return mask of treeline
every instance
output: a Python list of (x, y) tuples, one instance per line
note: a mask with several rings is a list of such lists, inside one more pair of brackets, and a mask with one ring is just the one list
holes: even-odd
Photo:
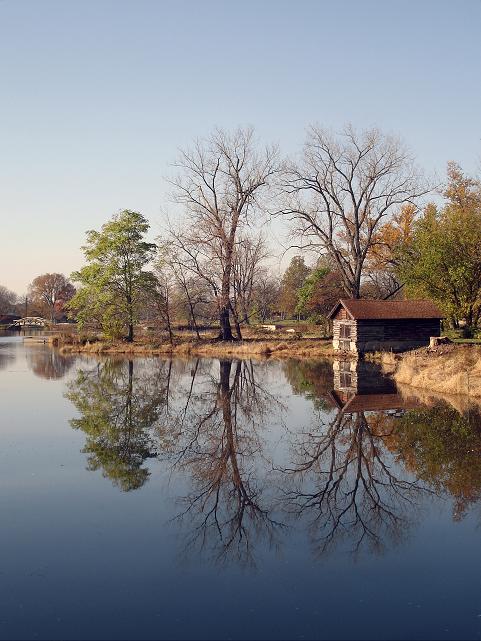
[(76, 292), (75, 287), (65, 275), (58, 273), (45, 273), (35, 278), (29, 286), (27, 294), (19, 296), (14, 292), (5, 287), (0, 285), (0, 317), (12, 315), (17, 316), (36, 316), (45, 318), (53, 322), (66, 321), (68, 312), (66, 305)]
[[(339, 297), (356, 298), (428, 297), (439, 303), (455, 328), (463, 323), (467, 335), (474, 334), (481, 312), (481, 184), (478, 178), (466, 176), (456, 164), (449, 164), (446, 183), (441, 189), (427, 182), (400, 140), (376, 130), (358, 131), (348, 126), (339, 136), (317, 127), (310, 127), (301, 153), (294, 159), (281, 158), (278, 148), (259, 144), (252, 130), (218, 131), (181, 153), (176, 164), (177, 174), (171, 181), (173, 206), (161, 236), (153, 244), (146, 241), (149, 223), (140, 213), (126, 210), (115, 215), (98, 231), (89, 231), (84, 249), (86, 265), (71, 276), (78, 289), (67, 306), (81, 326), (96, 325), (108, 336), (133, 339), (134, 327), (141, 320), (159, 324), (172, 337), (173, 323), (186, 322), (196, 331), (203, 323), (218, 320), (220, 339), (241, 338), (243, 325), (285, 317), (306, 319), (323, 324), (328, 311)], [(276, 278), (270, 266), (281, 251), (269, 242), (268, 221), (280, 217), (290, 222), (291, 245), (299, 250), (281, 279)], [(443, 197), (443, 204), (427, 202), (428, 193)]]

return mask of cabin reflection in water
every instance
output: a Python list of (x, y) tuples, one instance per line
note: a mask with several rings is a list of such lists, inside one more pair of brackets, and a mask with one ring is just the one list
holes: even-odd
[(333, 362), (333, 376), (334, 388), (330, 394), (331, 399), (339, 409), (346, 413), (350, 413), (366, 411), (381, 411), (394, 410), (400, 411), (416, 407), (420, 404), (412, 399), (406, 399), (399, 393), (393, 380), (386, 376), (378, 365), (360, 360), (341, 361), (337, 360)]

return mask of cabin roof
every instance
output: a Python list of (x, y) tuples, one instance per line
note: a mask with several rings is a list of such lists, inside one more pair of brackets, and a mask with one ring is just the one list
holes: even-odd
[(353, 299), (340, 299), (328, 315), (328, 318), (333, 318), (341, 305), (353, 320), (414, 319), (439, 319), (444, 318), (443, 314), (433, 302), (429, 300), (414, 300), (396, 301)]

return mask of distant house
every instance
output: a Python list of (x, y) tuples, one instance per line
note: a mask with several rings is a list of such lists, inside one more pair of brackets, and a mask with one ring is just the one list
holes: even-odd
[(335, 350), (357, 352), (392, 350), (398, 352), (429, 345), (430, 336), (440, 336), (440, 323), (443, 315), (431, 301), (425, 300), (391, 301), (351, 299), (341, 299), (328, 315), (333, 324), (333, 346)]

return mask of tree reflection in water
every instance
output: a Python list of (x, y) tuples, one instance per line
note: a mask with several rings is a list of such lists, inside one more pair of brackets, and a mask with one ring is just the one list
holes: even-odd
[(396, 428), (387, 444), (409, 470), (438, 491), (447, 493), (454, 499), (453, 514), (454, 520), (460, 520), (466, 513), (470, 506), (481, 500), (481, 408), (472, 406), (462, 413), (441, 400), (432, 407), (420, 407), (405, 413), (396, 424)]
[[(227, 360), (168, 361), (157, 359), (134, 361), (107, 359), (88, 369), (81, 369), (69, 384), (67, 396), (80, 413), (70, 424), (85, 433), (89, 470), (99, 470), (124, 492), (142, 487), (149, 477), (148, 461), (156, 457), (175, 478), (176, 501), (183, 506), (174, 520), (185, 532), (183, 543), (186, 554), (202, 550), (217, 559), (254, 563), (256, 545), (277, 546), (287, 512), (299, 525), (306, 522), (314, 551), (319, 555), (342, 543), (355, 552), (364, 549), (381, 552), (387, 544), (399, 541), (416, 519), (424, 496), (445, 491), (455, 499), (454, 518), (460, 518), (471, 504), (481, 499), (481, 419), (478, 409), (462, 414), (442, 402), (428, 407), (412, 400), (408, 403), (394, 390), (369, 392), (369, 385), (352, 396), (328, 395), (333, 378), (327, 379), (325, 366), (266, 363)], [(273, 374), (276, 378), (282, 366), (295, 394), (302, 394), (312, 402), (314, 426), (311, 430), (288, 432), (282, 429), (285, 408), (270, 391)], [(287, 461), (280, 465), (277, 451), (267, 437), (275, 431), (287, 449)], [(396, 412), (384, 411), (392, 405)]]
[(0, 370), (7, 368), (9, 364), (11, 364), (14, 362), (15, 358), (12, 354), (0, 349)]
[(197, 361), (191, 365), (189, 379), (181, 367), (172, 386), (173, 367), (171, 362), (153, 359), (144, 363), (109, 359), (88, 370), (79, 370), (75, 379), (69, 383), (67, 395), (81, 415), (71, 420), (71, 425), (85, 433), (87, 439), (83, 452), (88, 453), (89, 470), (101, 469), (103, 474), (124, 491), (140, 488), (148, 480), (149, 470), (145, 464), (148, 459), (157, 458), (189, 480), (189, 493), (177, 499), (183, 504), (182, 512), (173, 520), (188, 526), (186, 550), (197, 546), (208, 547), (217, 558), (225, 558), (231, 554), (243, 561), (253, 561), (252, 539), (264, 535), (271, 545), (281, 524), (272, 516), (271, 496), (265, 489), (272, 466), (260, 434), (267, 418), (272, 418), (273, 404), (279, 411), (282, 405), (257, 381), (253, 362), (221, 360), (216, 371), (210, 361)]
[(145, 368), (139, 362), (109, 359), (98, 364), (94, 369), (78, 371), (76, 378), (68, 384), (67, 398), (75, 405), (81, 416), (70, 421), (73, 428), (83, 430), (87, 438), (83, 452), (88, 454), (88, 469), (93, 470), (101, 469), (103, 474), (122, 490), (127, 491), (140, 488), (146, 481), (150, 472), (144, 462), (157, 456), (159, 443), (153, 436), (151, 429), (168, 407), (171, 363), (159, 360), (154, 367)]
[(56, 350), (49, 348), (41, 347), (37, 348), (33, 347), (26, 351), (27, 364), (36, 376), (49, 380), (60, 379), (64, 377), (71, 368), (76, 360), (75, 356), (69, 356), (63, 355)]
[[(325, 404), (330, 398), (331, 412), (318, 412), (319, 404), (315, 404), (316, 416), (313, 429), (292, 435), (292, 463), (283, 469), (289, 481), (285, 490), (286, 509), (296, 516), (306, 519), (313, 548), (317, 554), (323, 554), (337, 544), (344, 543), (355, 553), (366, 547), (372, 551), (382, 551), (388, 541), (397, 542), (406, 531), (416, 514), (420, 498), (430, 490), (397, 464), (386, 443), (395, 429), (396, 419), (387, 411), (371, 411), (379, 408), (397, 408), (402, 401), (391, 382), (384, 379), (367, 364), (352, 362), (345, 369), (353, 376), (335, 376), (339, 371), (339, 363), (335, 364), (321, 386), (313, 366), (298, 369), (307, 380), (300, 382), (296, 376), (296, 388), (303, 391), (315, 389)], [(326, 379), (332, 385), (334, 380), (334, 389), (331, 394), (326, 387)]]
[[(285, 471), (290, 474), (294, 487), (286, 493), (289, 509), (299, 516), (307, 516), (312, 544), (317, 554), (322, 554), (335, 544), (347, 539), (353, 552), (357, 552), (366, 544), (371, 551), (382, 551), (387, 540), (397, 542), (410, 524), (419, 496), (427, 491), (416, 479), (412, 480), (396, 466), (383, 441), (392, 431), (388, 415), (386, 422), (378, 420), (375, 430), (370, 423), (370, 416), (364, 412), (346, 413), (339, 409), (333, 420), (325, 425), (321, 425), (318, 431), (300, 435), (294, 445), (296, 463)], [(379, 430), (384, 427), (388, 428), (387, 433)]]
[(283, 373), (290, 385), (294, 394), (301, 395), (310, 400), (311, 400), (316, 410), (327, 410), (330, 406), (329, 393), (332, 389), (332, 366), (330, 362), (326, 361), (301, 361), (292, 359), (285, 361), (282, 365)]
[(216, 559), (235, 558), (243, 562), (254, 563), (252, 541), (264, 536), (271, 547), (276, 541), (276, 533), (283, 525), (273, 516), (274, 508), (268, 478), (273, 466), (266, 453), (260, 433), (267, 415), (272, 418), (272, 405), (280, 406), (274, 397), (257, 382), (252, 362), (219, 360), (219, 377), (212, 377), (196, 391), (192, 383), (183, 417), (177, 447), (172, 453), (175, 468), (190, 474), (192, 489), (182, 500), (185, 506), (177, 519), (188, 524), (190, 530), (186, 543), (186, 551), (208, 548)]

